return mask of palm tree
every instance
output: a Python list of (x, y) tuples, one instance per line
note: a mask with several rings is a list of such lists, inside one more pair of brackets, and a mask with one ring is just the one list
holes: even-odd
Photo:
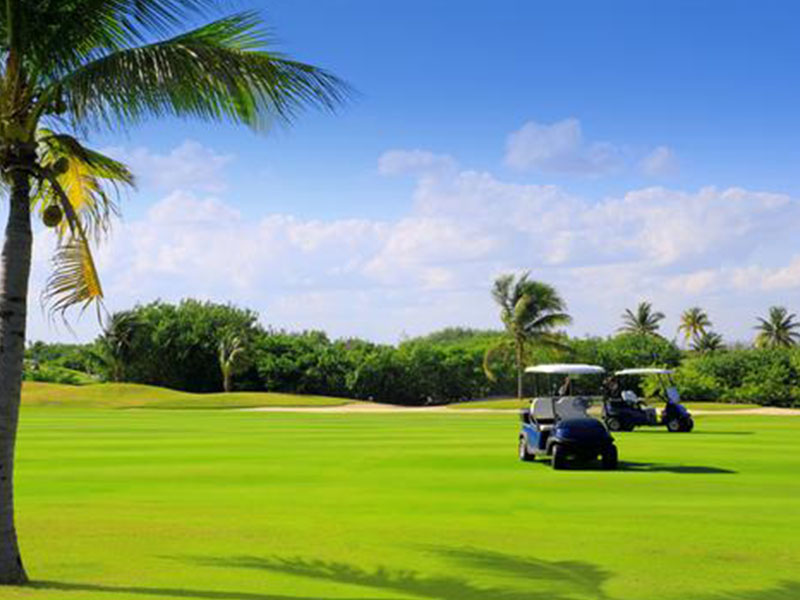
[(651, 302), (640, 302), (636, 308), (635, 312), (630, 309), (626, 309), (622, 316), (623, 324), (619, 331), (632, 334), (654, 336), (661, 337), (658, 332), (661, 322), (665, 317), (664, 313), (657, 311), (653, 311)]
[(565, 346), (554, 332), (554, 328), (571, 323), (571, 318), (565, 311), (566, 305), (555, 289), (547, 284), (529, 279), (527, 271), (518, 278), (511, 274), (502, 275), (496, 279), (492, 292), (493, 298), (501, 308), (500, 316), (506, 331), (507, 339), (488, 349), (484, 357), (484, 368), (488, 377), (494, 379), (490, 366), (491, 358), (497, 353), (512, 350), (517, 374), (517, 397), (521, 399), (523, 394), (523, 364), (526, 348), (531, 344), (536, 343), (564, 349)]
[[(208, 121), (231, 121), (263, 132), (273, 123), (289, 123), (307, 105), (333, 110), (347, 97), (348, 87), (330, 73), (270, 52), (255, 13), (243, 13), (218, 19), (185, 33), (177, 30), (184, 23), (195, 22), (217, 4), (212, 0), (62, 0), (56, 1), (0, 0), (0, 176), (10, 201), (0, 268), (0, 515), (0, 584), (19, 584), (27, 580), (18, 549), (13, 510), (13, 460), (20, 400), (32, 240), (31, 209), (40, 210), (46, 223), (58, 226), (62, 234), (46, 296), (55, 312), (99, 302), (102, 292), (89, 245), (107, 229), (113, 209), (101, 180), (125, 184), (132, 182), (123, 166), (102, 161), (78, 140), (91, 129), (119, 130), (159, 116), (193, 117)], [(77, 175), (90, 167), (100, 169), (93, 183)]]
[(709, 330), (712, 324), (706, 312), (701, 307), (693, 307), (686, 310), (682, 313), (679, 326), (678, 331), (683, 333), (686, 342), (699, 340)]
[(759, 323), (755, 328), (758, 332), (755, 341), (756, 348), (775, 348), (796, 346), (800, 338), (800, 333), (796, 330), (800, 329), (800, 322), (796, 321), (796, 313), (788, 313), (786, 307), (772, 306), (769, 310), (768, 318), (758, 318)]
[(691, 344), (691, 349), (696, 352), (702, 354), (709, 354), (724, 349), (725, 347), (722, 336), (716, 332), (706, 331), (694, 338)]
[(110, 380), (116, 382), (120, 382), (124, 380), (126, 366), (130, 361), (135, 337), (141, 325), (133, 311), (121, 311), (113, 314), (106, 322), (102, 334), (96, 342), (97, 351), (92, 354), (102, 365), (107, 372)]
[(245, 350), (245, 344), (240, 336), (228, 333), (222, 336), (218, 348), (218, 355), (220, 367), (223, 379), (223, 388), (225, 392), (232, 392), (232, 377), (236, 370), (241, 367), (241, 358)]

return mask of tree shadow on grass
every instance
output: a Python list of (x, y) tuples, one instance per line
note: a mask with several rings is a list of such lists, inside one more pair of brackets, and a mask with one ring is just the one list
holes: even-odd
[[(324, 600), (318, 597), (280, 595), (265, 593), (233, 591), (188, 589), (184, 588), (168, 588), (98, 584), (45, 581), (33, 581), (25, 586), (26, 588), (51, 591), (117, 594), (128, 596), (154, 596), (198, 600)], [(337, 600), (370, 600), (369, 596), (359, 596), (354, 598), (342, 598)]]
[(796, 600), (800, 598), (800, 582), (783, 581), (774, 587), (763, 590), (752, 590), (738, 591), (708, 595), (699, 596), (697, 600)]
[(299, 557), (274, 557), (236, 556), (220, 558), (208, 557), (173, 557), (196, 565), (259, 570), (347, 585), (352, 585), (410, 595), (416, 598), (427, 598), (433, 600), (609, 600), (602, 587), (611, 576), (609, 572), (588, 563), (576, 561), (554, 562), (471, 549), (438, 550), (436, 553), (470, 568), (470, 572), (479, 571), (489, 575), (519, 579), (519, 587), (511, 585), (487, 585), (474, 582), (461, 576), (419, 572), (382, 566), (371, 569), (341, 562), (310, 559)]

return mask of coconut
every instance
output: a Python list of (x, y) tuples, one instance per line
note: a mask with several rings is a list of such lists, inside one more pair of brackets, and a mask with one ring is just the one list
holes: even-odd
[(65, 157), (61, 157), (54, 162), (51, 169), (56, 175), (61, 175), (67, 172), (69, 168), (69, 160)]
[(42, 220), (45, 225), (52, 228), (57, 227), (61, 223), (63, 216), (62, 208), (55, 204), (51, 204), (46, 207), (42, 214)]

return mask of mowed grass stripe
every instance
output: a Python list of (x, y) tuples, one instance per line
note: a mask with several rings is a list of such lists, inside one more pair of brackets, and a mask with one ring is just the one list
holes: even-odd
[(745, 416), (700, 416), (696, 432), (682, 436), (649, 429), (616, 435), (625, 469), (612, 473), (594, 470), (555, 472), (544, 464), (523, 464), (515, 459), (517, 422), (513, 414), (281, 414), (226, 411), (158, 411), (64, 410), (26, 406), (23, 412), (18, 475), (20, 529), (32, 576), (74, 586), (15, 591), (8, 598), (245, 598), (249, 600), (281, 600), (319, 598), (503, 598), (507, 600), (550, 598), (666, 599), (691, 598), (710, 600), (780, 598), (797, 580), (800, 481), (800, 419)]

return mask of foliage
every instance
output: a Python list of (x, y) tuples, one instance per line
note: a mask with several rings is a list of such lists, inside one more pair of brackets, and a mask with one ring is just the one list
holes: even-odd
[(691, 349), (696, 352), (702, 354), (712, 353), (725, 349), (725, 345), (721, 335), (712, 331), (705, 331), (698, 337), (694, 338), (691, 344)]
[(760, 348), (771, 348), (792, 347), (798, 344), (800, 340), (800, 322), (797, 322), (795, 313), (789, 313), (785, 307), (775, 306), (770, 308), (767, 319), (758, 318), (759, 324), (755, 327), (758, 332), (755, 341), (755, 345)]
[(67, 368), (52, 363), (41, 365), (26, 365), (23, 374), (23, 381), (29, 381), (42, 382), (71, 385), (75, 386), (95, 383), (96, 379), (81, 371)]
[(707, 313), (702, 308), (695, 306), (684, 311), (681, 316), (678, 331), (682, 333), (686, 342), (695, 342), (705, 336), (712, 325)]
[(494, 378), (491, 366), (494, 355), (513, 352), (517, 377), (517, 398), (523, 398), (523, 377), (524, 361), (528, 348), (536, 345), (546, 347), (565, 348), (561, 338), (555, 333), (555, 328), (571, 323), (571, 317), (565, 312), (566, 304), (553, 287), (547, 284), (529, 279), (530, 274), (526, 272), (517, 278), (512, 274), (502, 275), (495, 280), (491, 295), (500, 307), (500, 318), (505, 328), (506, 338), (487, 350), (484, 356), (484, 369), (489, 380)]
[(764, 405), (789, 406), (800, 404), (800, 349), (775, 348), (767, 349), (734, 350), (690, 357), (684, 360), (677, 372), (676, 378), (682, 397), (688, 400), (719, 400), (737, 402), (751, 402)]
[(676, 367), (681, 361), (681, 350), (672, 342), (658, 336), (628, 333), (624, 333), (613, 337), (605, 338), (587, 338), (571, 340), (572, 358), (575, 362), (581, 362), (600, 365), (610, 372), (627, 368), (651, 366), (668, 367)]
[[(246, 338), (258, 335), (261, 331), (255, 312), (231, 306), (191, 300), (185, 300), (176, 305), (159, 302), (138, 306), (131, 310), (113, 315), (111, 319), (112, 328), (107, 328), (97, 341), (97, 347), (103, 352), (112, 354), (120, 347), (124, 357), (122, 373), (126, 381), (162, 386), (192, 392), (213, 392), (222, 390), (222, 379), (218, 355), (220, 335), (224, 333)], [(108, 380), (114, 381), (118, 362), (115, 358), (106, 362), (104, 374)]]
[(626, 309), (622, 316), (623, 324), (619, 330), (620, 332), (640, 335), (659, 336), (658, 330), (661, 322), (665, 317), (664, 313), (658, 311), (654, 311), (650, 302), (640, 302), (634, 312), (630, 309)]

